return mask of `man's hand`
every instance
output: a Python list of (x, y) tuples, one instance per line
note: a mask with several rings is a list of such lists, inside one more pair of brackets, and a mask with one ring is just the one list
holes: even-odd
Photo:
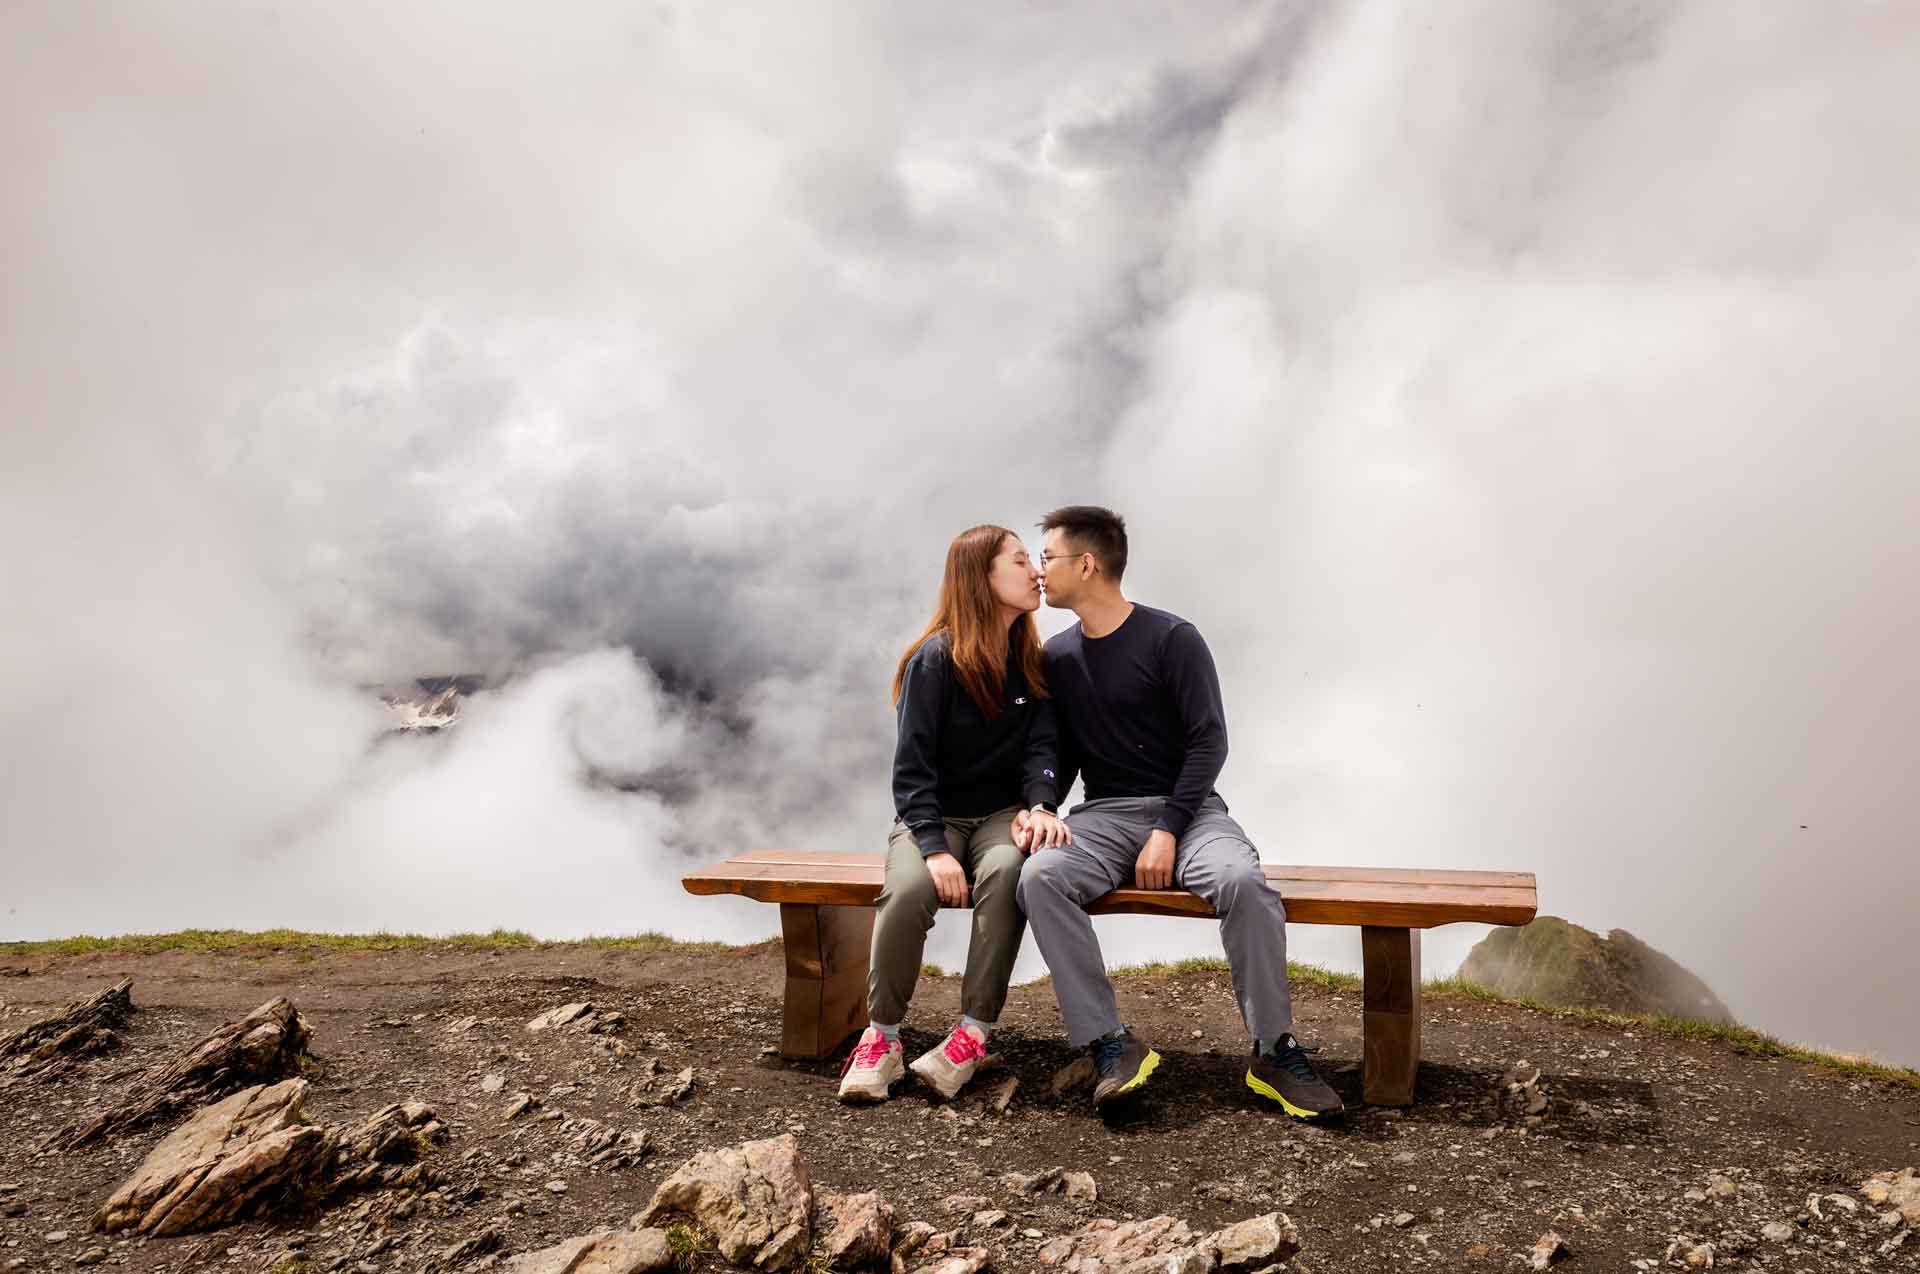
[(1025, 854), (1044, 848), (1052, 848), (1073, 843), (1069, 825), (1053, 814), (1039, 809), (1017, 811), (1013, 821), (1013, 843)]
[(1151, 834), (1136, 860), (1135, 887), (1145, 889), (1166, 889), (1172, 886), (1176, 843), (1175, 837), (1164, 829), (1156, 828)]
[(950, 853), (941, 852), (928, 856), (923, 860), (933, 880), (940, 901), (947, 906), (964, 907), (969, 905), (969, 889), (964, 871), (956, 858)]

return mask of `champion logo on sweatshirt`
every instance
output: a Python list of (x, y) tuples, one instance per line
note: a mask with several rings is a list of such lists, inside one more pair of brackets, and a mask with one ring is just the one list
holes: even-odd
[(1014, 701), (1015, 706), (1024, 705), (1028, 702), (1026, 697), (1016, 697)]

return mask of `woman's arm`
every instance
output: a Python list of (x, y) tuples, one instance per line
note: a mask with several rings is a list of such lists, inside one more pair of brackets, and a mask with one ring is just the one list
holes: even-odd
[(948, 852), (938, 790), (938, 743), (943, 722), (946, 685), (950, 672), (942, 652), (930, 648), (928, 643), (909, 660), (903, 676), (897, 710), (897, 737), (893, 771), (893, 788), (896, 813), (912, 832), (923, 856)]

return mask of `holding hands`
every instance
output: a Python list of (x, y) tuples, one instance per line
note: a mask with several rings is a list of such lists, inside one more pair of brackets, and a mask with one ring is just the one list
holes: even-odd
[(1031, 853), (1039, 849), (1057, 847), (1073, 843), (1071, 831), (1067, 824), (1056, 815), (1040, 809), (1019, 811), (1013, 819), (1013, 839), (1015, 846), (1025, 853)]

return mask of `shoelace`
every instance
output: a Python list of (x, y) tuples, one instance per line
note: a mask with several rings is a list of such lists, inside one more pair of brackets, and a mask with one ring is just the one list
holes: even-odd
[(877, 1031), (872, 1031), (873, 1040), (863, 1039), (849, 1055), (842, 1074), (855, 1067), (865, 1068), (878, 1066), (890, 1049), (890, 1041), (886, 1035)]
[(950, 1062), (956, 1065), (964, 1065), (985, 1056), (985, 1051), (981, 1044), (967, 1031), (957, 1027), (948, 1037), (944, 1049), (945, 1055)]
[(1123, 1035), (1115, 1038), (1098, 1038), (1091, 1045), (1096, 1068), (1103, 1073), (1119, 1060), (1127, 1037)]
[(1310, 1082), (1319, 1078), (1306, 1058), (1320, 1051), (1319, 1047), (1304, 1047), (1289, 1036), (1290, 1044), (1275, 1050), (1270, 1056), (1272, 1062), (1298, 1079)]

